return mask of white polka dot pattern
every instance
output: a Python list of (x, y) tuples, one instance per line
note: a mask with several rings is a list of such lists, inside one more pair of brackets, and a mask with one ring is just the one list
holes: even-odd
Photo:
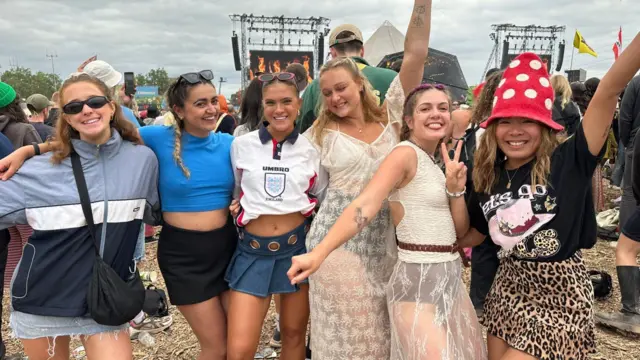
[(534, 70), (539, 70), (542, 66), (541, 62), (537, 60), (532, 60), (530, 63), (530, 67)]
[(537, 96), (537, 92), (535, 90), (531, 89), (527, 89), (524, 93), (526, 97), (527, 97), (531, 99), (535, 99)]
[(500, 82), (498, 86), (498, 88), (500, 88), (505, 84), (506, 80), (506, 79), (503, 78)]
[(529, 76), (526, 74), (520, 74), (516, 76), (516, 80), (520, 81), (522, 82), (527, 81), (529, 80)]
[(495, 104), (496, 105), (498, 101), (498, 97), (496, 96), (494, 96), (493, 105), (495, 108)]
[(552, 109), (553, 103), (551, 99), (546, 99), (545, 102), (545, 106), (547, 110), (551, 110)]
[(549, 80), (545, 77), (540, 77), (539, 81), (542, 86), (545, 87), (545, 88), (550, 86), (550, 84)]
[(520, 60), (515, 60), (511, 62), (509, 66), (511, 68), (515, 68), (519, 66), (520, 64)]
[(510, 99), (514, 97), (515, 95), (515, 90), (513, 89), (507, 89), (503, 94), (503, 99)]

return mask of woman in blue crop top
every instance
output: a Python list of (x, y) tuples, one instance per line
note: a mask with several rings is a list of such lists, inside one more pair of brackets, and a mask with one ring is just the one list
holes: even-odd
[(233, 168), (236, 172), (236, 188), (241, 208), (236, 219), (240, 235), (239, 244), (227, 271), (227, 279), (231, 288), (228, 318), (228, 360), (252, 359), (258, 346), (262, 327), (273, 294), (281, 294), (281, 314), (280, 318), (282, 345), (281, 360), (305, 359), (305, 337), (309, 315), (308, 284), (292, 285), (285, 274), (290, 267), (292, 257), (306, 252), (305, 241), (310, 222), (310, 218), (327, 183), (327, 177), (320, 165), (319, 153), (307, 137), (299, 136), (294, 124), (300, 105), (299, 94), (294, 75), (290, 73), (265, 74), (259, 78), (262, 82), (264, 117), (266, 121), (259, 129), (237, 138), (233, 141), (231, 153)]
[[(216, 90), (211, 82), (213, 75), (209, 69), (198, 73), (182, 74), (167, 90), (167, 101), (176, 120), (174, 127), (156, 126), (143, 127), (138, 130), (145, 145), (151, 148), (158, 158), (159, 168), (159, 189), (164, 221), (158, 247), (158, 261), (172, 304), (176, 305), (190, 325), (199, 341), (201, 351), (200, 358), (226, 360), (226, 295), (228, 288), (224, 275), (237, 243), (237, 234), (228, 210), (231, 201), (234, 185), (234, 176), (231, 165), (230, 149), (233, 137), (227, 134), (213, 133), (218, 116)], [(21, 148), (0, 162), (0, 175), (6, 178), (12, 175), (22, 163), (23, 159), (33, 156), (34, 148), (30, 146)], [(57, 143), (40, 144), (40, 152), (49, 151)]]

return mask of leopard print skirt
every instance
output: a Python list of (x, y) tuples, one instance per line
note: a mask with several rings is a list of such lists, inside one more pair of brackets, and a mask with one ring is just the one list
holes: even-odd
[(571, 258), (560, 262), (549, 263), (518, 260), (512, 256), (502, 259), (493, 285), (485, 304), (484, 324), (487, 328), (488, 333), (505, 341), (512, 347), (540, 359), (587, 359), (589, 354), (595, 352), (593, 288), (580, 252)]

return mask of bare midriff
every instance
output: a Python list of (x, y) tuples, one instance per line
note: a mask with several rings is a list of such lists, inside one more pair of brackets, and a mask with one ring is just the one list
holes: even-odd
[(285, 234), (293, 230), (303, 224), (305, 220), (304, 214), (297, 212), (295, 213), (280, 215), (263, 215), (250, 221), (245, 227), (246, 231), (256, 236), (265, 237), (277, 236)]
[(222, 209), (202, 212), (163, 212), (163, 220), (173, 226), (181, 229), (197, 231), (210, 231), (224, 227), (228, 220), (229, 211), (226, 207)]

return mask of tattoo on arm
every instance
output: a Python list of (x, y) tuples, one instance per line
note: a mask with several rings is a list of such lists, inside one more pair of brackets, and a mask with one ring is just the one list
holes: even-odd
[(425, 20), (423, 19), (424, 15), (426, 12), (426, 6), (422, 5), (419, 5), (414, 8), (414, 12), (415, 16), (412, 20), (412, 25), (415, 27), (420, 28), (424, 27), (425, 23)]
[(369, 220), (368, 219), (367, 217), (363, 216), (361, 207), (357, 207), (355, 211), (356, 211), (356, 216), (355, 214), (354, 220), (356, 223), (359, 231), (363, 229), (367, 224)]

